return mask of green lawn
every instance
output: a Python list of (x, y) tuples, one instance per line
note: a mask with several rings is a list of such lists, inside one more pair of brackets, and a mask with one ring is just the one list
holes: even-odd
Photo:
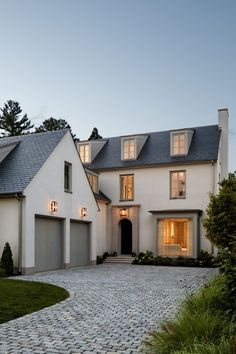
[(7, 279), (0, 279), (0, 324), (5, 322), (22, 316), (52, 305), (61, 301), (68, 298), (69, 294), (66, 290), (57, 286), (43, 283), (27, 281)]

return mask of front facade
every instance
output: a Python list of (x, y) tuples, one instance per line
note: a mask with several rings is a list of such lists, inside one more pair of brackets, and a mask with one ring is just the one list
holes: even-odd
[(106, 201), (98, 201), (100, 207), (97, 254), (101, 255), (105, 252), (114, 253), (120, 255), (151, 251), (156, 255), (167, 257), (197, 257), (200, 249), (207, 249), (212, 252), (212, 247), (205, 237), (201, 221), (209, 201), (209, 193), (216, 193), (218, 189), (218, 182), (227, 176), (228, 143), (227, 139), (228, 131), (228, 110), (219, 110), (219, 124), (214, 126), (190, 128), (165, 132), (144, 134), (129, 136), (78, 142), (77, 145), (82, 161), (87, 168), (88, 175), (97, 173), (96, 188), (101, 190), (108, 197)]
[[(97, 217), (98, 207), (79, 156), (69, 131), (57, 131), (0, 139), (0, 170), (0, 254), (6, 242), (9, 242), (13, 253), (14, 267), (24, 274), (31, 274), (38, 271), (43, 271), (88, 265), (96, 263)], [(11, 146), (15, 144), (11, 151), (5, 152), (7, 146)]]

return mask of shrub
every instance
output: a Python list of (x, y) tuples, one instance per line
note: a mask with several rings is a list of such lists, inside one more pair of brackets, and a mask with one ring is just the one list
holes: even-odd
[(107, 253), (106, 251), (103, 255), (103, 260), (105, 260), (109, 255), (108, 251)]
[(224, 298), (221, 290), (225, 285), (225, 278), (219, 276), (219, 278), (196, 294), (188, 297), (183, 303), (175, 320), (167, 321), (162, 324), (161, 331), (156, 331), (152, 333), (145, 343), (144, 352), (152, 354), (183, 354), (212, 353), (216, 354), (221, 353), (228, 353), (228, 351), (215, 351), (219, 348), (231, 348), (232, 354), (233, 336), (235, 332), (235, 324), (230, 323), (229, 318), (225, 314), (222, 307), (224, 303)]
[(102, 258), (104, 257), (98, 256), (97, 255), (96, 263), (97, 265), (102, 264), (104, 259)]
[(6, 271), (6, 275), (9, 276), (11, 276), (13, 273), (13, 263), (12, 252), (9, 243), (7, 242), (4, 247), (0, 263), (0, 267), (4, 269)]
[(199, 263), (201, 266), (210, 267), (214, 266), (215, 260), (214, 256), (211, 254), (206, 250), (201, 250), (197, 259)]

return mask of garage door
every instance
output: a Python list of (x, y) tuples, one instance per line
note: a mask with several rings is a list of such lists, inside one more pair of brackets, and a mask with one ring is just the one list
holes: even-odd
[(90, 263), (90, 239), (89, 224), (80, 222), (77, 222), (71, 221), (70, 228), (70, 264), (72, 267), (79, 266), (89, 265)]
[(63, 267), (63, 234), (62, 221), (57, 219), (36, 217), (35, 222), (35, 271), (44, 271), (48, 270), (59, 269)]

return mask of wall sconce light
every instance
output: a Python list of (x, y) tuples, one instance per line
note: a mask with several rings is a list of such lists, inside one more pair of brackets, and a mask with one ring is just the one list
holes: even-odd
[(53, 212), (57, 212), (58, 210), (58, 202), (56, 201), (51, 201), (50, 206), (50, 211)]
[(120, 217), (127, 217), (128, 215), (128, 209), (126, 208), (120, 208)]
[(83, 207), (80, 209), (80, 216), (83, 217), (87, 216), (87, 208)]

